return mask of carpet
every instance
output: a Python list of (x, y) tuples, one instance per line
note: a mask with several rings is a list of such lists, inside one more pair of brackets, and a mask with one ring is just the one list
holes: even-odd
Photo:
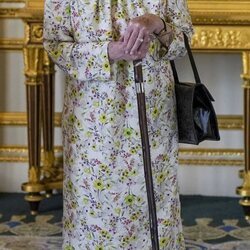
[[(181, 196), (183, 227), (187, 250), (236, 250), (246, 250), (250, 249), (250, 226), (244, 218), (244, 214), (239, 204), (237, 198), (215, 197), (193, 196)], [(0, 250), (19, 250), (23, 249), (30, 250), (57, 250), (61, 249), (62, 241), (62, 193), (55, 194), (50, 198), (42, 201), (39, 208), (39, 214), (35, 216), (29, 215), (29, 206), (24, 200), (24, 194), (14, 194), (0, 193)]]

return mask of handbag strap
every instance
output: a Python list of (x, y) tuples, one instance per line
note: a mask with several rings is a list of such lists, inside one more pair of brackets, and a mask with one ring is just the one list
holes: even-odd
[[(184, 41), (185, 45), (188, 55), (190, 61), (194, 76), (196, 84), (197, 83), (201, 83), (199, 75), (195, 62), (191, 49), (189, 45), (189, 42), (187, 37), (186, 34), (183, 33), (184, 37)], [(172, 60), (170, 60), (170, 63), (172, 68), (174, 79), (176, 83), (179, 83), (179, 80), (177, 72), (174, 61)]]

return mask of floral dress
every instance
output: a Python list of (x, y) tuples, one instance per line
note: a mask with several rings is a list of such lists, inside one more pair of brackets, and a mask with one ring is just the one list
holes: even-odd
[(183, 39), (183, 31), (190, 37), (193, 31), (185, 0), (46, 0), (44, 22), (44, 46), (50, 57), (67, 75), (62, 123), (64, 154), (64, 186), (63, 249), (72, 250), (117, 250), (121, 249), (132, 250), (141, 249), (146, 250), (151, 249), (151, 242), (148, 215), (148, 207), (144, 175), (142, 152), (134, 78), (133, 63), (122, 61), (110, 64), (107, 52), (108, 43), (113, 40), (118, 40), (131, 18), (148, 13), (156, 14), (174, 25), (174, 39), (168, 50), (164, 53), (157, 38), (151, 43), (149, 52), (142, 62), (145, 85), (148, 126), (151, 149), (152, 166), (157, 212), (160, 249), (185, 249), (180, 216), (180, 207), (177, 178), (178, 154), (178, 144), (174, 84), (169, 61), (185, 54)]

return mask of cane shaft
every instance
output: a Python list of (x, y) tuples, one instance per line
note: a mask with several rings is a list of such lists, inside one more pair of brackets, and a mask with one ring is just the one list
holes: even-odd
[(151, 162), (150, 151), (150, 147), (148, 133), (147, 119), (146, 112), (146, 106), (144, 88), (142, 76), (142, 68), (140, 63), (134, 61), (135, 79), (137, 95), (138, 110), (139, 118), (139, 123), (141, 135), (142, 148), (144, 168), (144, 172), (146, 185), (149, 213), (150, 231), (151, 236), (152, 248), (154, 250), (159, 250), (158, 232), (157, 219), (156, 208), (154, 194), (154, 190), (152, 173)]

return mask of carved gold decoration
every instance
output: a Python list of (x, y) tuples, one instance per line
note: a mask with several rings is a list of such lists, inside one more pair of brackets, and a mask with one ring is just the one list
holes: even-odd
[(29, 168), (29, 173), (28, 178), (29, 176), (29, 182), (30, 184), (34, 184), (39, 183), (40, 179), (40, 171), (39, 167), (35, 166), (33, 166)]
[(54, 162), (54, 152), (52, 151), (45, 151), (44, 154), (44, 161), (43, 165), (47, 167), (48, 168), (52, 167)]
[(54, 161), (54, 152), (52, 151), (44, 151), (44, 160), (42, 169), (43, 175), (44, 176), (47, 178), (52, 178), (50, 177), (55, 176), (56, 171), (54, 167), (53, 169)]
[(39, 48), (33, 47), (25, 47), (23, 51), (24, 53), (25, 74), (26, 80), (26, 84), (29, 85), (38, 85), (42, 84), (42, 81), (41, 76), (39, 73), (39, 69), (42, 68), (43, 50)]
[(232, 50), (245, 50), (250, 49), (250, 43), (249, 38), (250, 34), (250, 30), (248, 27), (240, 26), (215, 26), (209, 25), (205, 27), (203, 26), (195, 26), (195, 33), (193, 37), (192, 44), (192, 48), (198, 50), (206, 49), (225, 51), (229, 49)]
[(48, 75), (55, 74), (55, 71), (54, 64), (50, 59), (47, 53), (45, 51), (44, 56), (44, 60), (43, 64), (44, 66), (43, 71), (44, 69), (44, 75)]
[(30, 32), (31, 32), (30, 36), (32, 44), (33, 43), (40, 43), (40, 44), (42, 43), (43, 35), (43, 25), (42, 27), (41, 23), (31, 23), (30, 28)]
[(244, 180), (243, 185), (237, 189), (238, 194), (239, 194), (244, 197), (250, 197), (250, 172), (245, 172), (243, 176)]
[(28, 44), (32, 44), (33, 47), (39, 48), (43, 48), (42, 44), (43, 36), (43, 27), (41, 23), (31, 20), (33, 21), (27, 21), (26, 25), (25, 26), (25, 43)]
[(250, 68), (249, 70), (250, 62), (250, 53), (248, 52), (244, 52), (243, 55), (243, 72), (241, 76), (244, 81), (244, 86), (242, 87), (246, 88), (249, 88), (250, 86)]

